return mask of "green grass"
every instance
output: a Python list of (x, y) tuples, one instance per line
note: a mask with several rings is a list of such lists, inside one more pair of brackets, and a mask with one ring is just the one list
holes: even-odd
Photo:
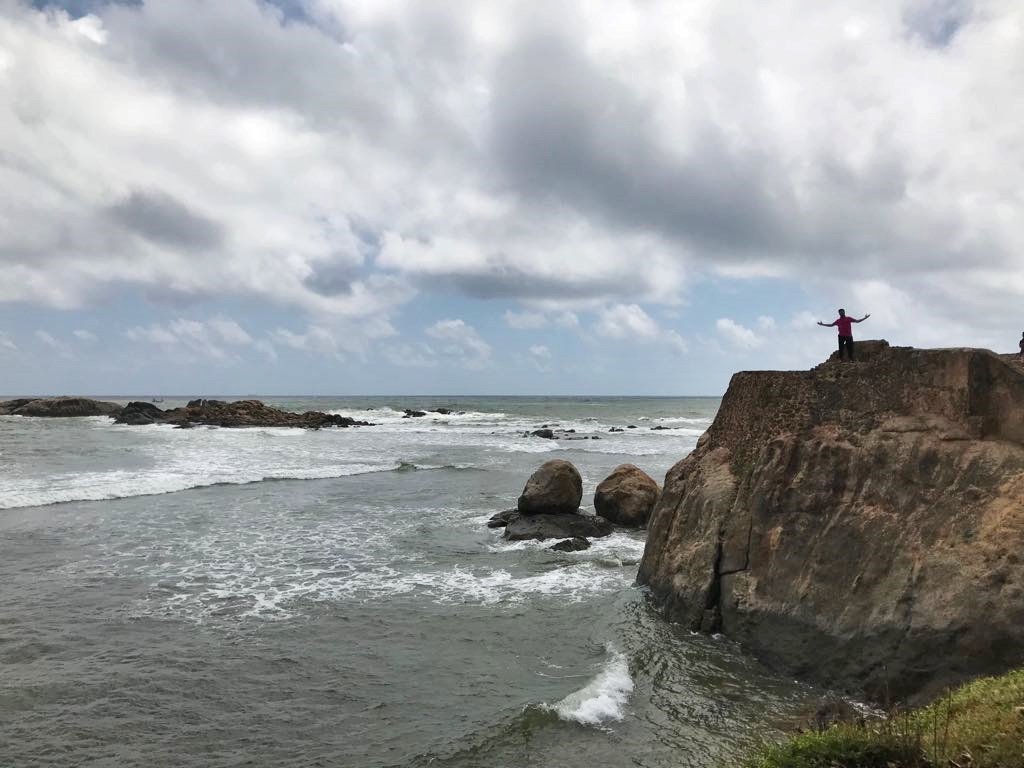
[(1024, 768), (1024, 672), (1024, 668), (1002, 676), (979, 679), (951, 692), (941, 699), (922, 709), (896, 713), (888, 718), (869, 721), (862, 725), (838, 725), (821, 732), (801, 733), (781, 743), (764, 745), (744, 762), (744, 768)]

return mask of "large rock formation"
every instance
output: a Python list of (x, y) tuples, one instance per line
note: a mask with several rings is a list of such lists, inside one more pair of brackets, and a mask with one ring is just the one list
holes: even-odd
[(525, 515), (545, 513), (558, 514), (575, 513), (579, 508), (582, 498), (582, 479), (579, 472), (571, 462), (555, 459), (546, 462), (530, 476), (517, 503), (518, 510)]
[(122, 406), (116, 403), (101, 401), (79, 397), (55, 397), (51, 398), (26, 398), (0, 402), (0, 415), (16, 415), (36, 417), (76, 417), (99, 416), (115, 416), (121, 412)]
[(1024, 663), (1024, 371), (989, 352), (975, 349), (919, 350), (869, 342), (857, 344), (857, 363), (828, 362), (809, 372), (745, 372), (734, 375), (715, 420), (692, 454), (671, 469), (651, 520), (639, 577), (663, 603), (669, 615), (693, 629), (724, 632), (785, 671), (877, 697), (933, 693), (939, 686)]
[(620, 525), (636, 527), (640, 527), (646, 524), (659, 496), (660, 490), (655, 480), (633, 464), (624, 464), (615, 468), (612, 473), (597, 486), (594, 498), (595, 511), (600, 516)]

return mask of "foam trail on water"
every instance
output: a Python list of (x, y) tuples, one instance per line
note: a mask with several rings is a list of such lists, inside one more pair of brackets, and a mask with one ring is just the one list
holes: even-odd
[(564, 720), (577, 722), (585, 725), (596, 726), (608, 721), (620, 721), (624, 718), (626, 704), (635, 686), (629, 672), (627, 660), (623, 653), (612, 651), (612, 657), (597, 676), (583, 688), (567, 696), (551, 708)]

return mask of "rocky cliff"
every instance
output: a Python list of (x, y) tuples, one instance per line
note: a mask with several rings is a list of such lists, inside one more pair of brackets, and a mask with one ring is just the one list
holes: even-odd
[(692, 454), (671, 469), (649, 523), (649, 535), (639, 575), (672, 618), (698, 630), (724, 632), (776, 667), (797, 675), (880, 698), (932, 693), (944, 684), (1024, 663), (1024, 370), (986, 350), (890, 348), (885, 342), (861, 342), (856, 363), (827, 362), (808, 372), (740, 372), (733, 377), (716, 419)]

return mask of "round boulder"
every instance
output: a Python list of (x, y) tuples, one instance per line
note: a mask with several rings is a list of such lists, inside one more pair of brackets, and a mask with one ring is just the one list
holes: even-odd
[(567, 514), (576, 513), (582, 500), (582, 479), (579, 472), (571, 462), (555, 459), (546, 462), (532, 474), (528, 480), (518, 501), (517, 508), (522, 514)]
[(660, 490), (656, 481), (632, 463), (619, 466), (604, 480), (597, 487), (594, 498), (594, 506), (598, 515), (614, 523), (625, 526), (642, 527), (646, 524), (660, 494)]

